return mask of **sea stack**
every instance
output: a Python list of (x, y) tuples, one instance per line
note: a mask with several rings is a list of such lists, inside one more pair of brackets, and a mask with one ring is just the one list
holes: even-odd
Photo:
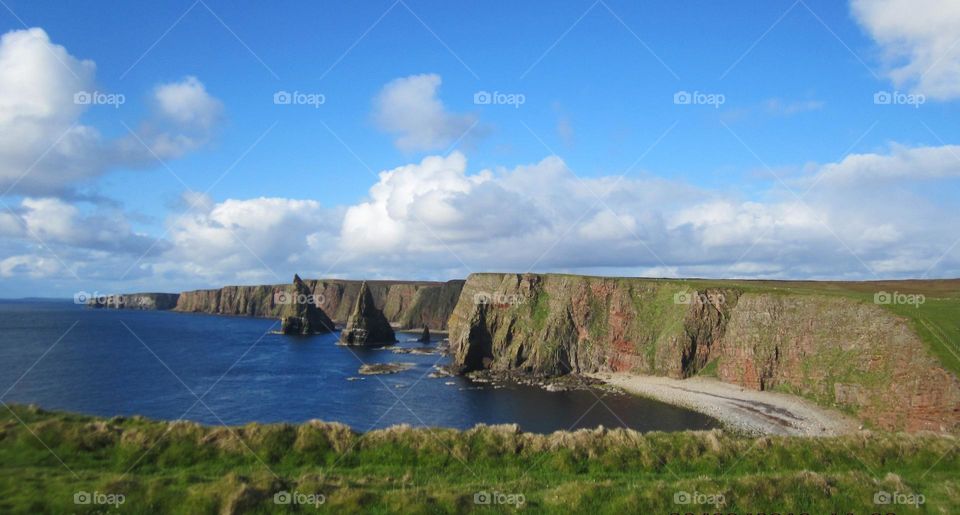
[(428, 326), (424, 326), (423, 331), (420, 337), (417, 341), (421, 343), (429, 343), (430, 341), (430, 334)]
[(334, 324), (328, 316), (313, 301), (313, 296), (311, 292), (298, 275), (294, 275), (292, 292), (275, 292), (273, 301), (282, 304), (280, 332), (284, 334), (296, 334), (305, 335), (332, 332)]
[(340, 343), (346, 345), (388, 345), (396, 342), (395, 334), (383, 312), (375, 306), (373, 299), (366, 282), (363, 282), (356, 300), (354, 307), (340, 336)]

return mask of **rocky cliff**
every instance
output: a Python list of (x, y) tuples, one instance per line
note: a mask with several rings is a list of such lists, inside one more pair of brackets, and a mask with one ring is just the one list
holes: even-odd
[(313, 299), (309, 289), (296, 273), (292, 282), (290, 295), (285, 291), (278, 291), (274, 293), (275, 302), (282, 304), (280, 315), (281, 326), (279, 331), (283, 334), (295, 334), (306, 335), (333, 332), (334, 324)]
[(340, 336), (340, 343), (346, 345), (379, 345), (392, 344), (396, 342), (395, 334), (383, 312), (375, 305), (367, 283), (363, 282), (359, 291), (352, 311)]
[[(458, 300), (464, 281), (432, 282), (390, 281), (367, 281), (376, 308), (381, 309), (390, 323), (402, 329), (418, 329), (426, 326), (436, 330), (446, 330), (449, 317)], [(177, 311), (264, 317), (279, 317), (282, 306), (274, 301), (274, 291), (292, 292), (290, 284), (277, 285), (231, 286), (218, 289), (182, 292), (173, 309)], [(345, 324), (356, 301), (362, 281), (321, 279), (303, 281), (317, 305), (336, 323)]]
[(721, 283), (716, 287), (694, 286), (703, 283), (672, 280), (604, 278), (560, 275), (474, 274), (469, 277), (450, 320), (450, 339), (455, 365), (462, 372), (481, 369), (513, 370), (550, 375), (578, 372), (622, 371), (682, 378), (711, 370), (722, 380), (750, 388), (793, 392), (825, 405), (847, 410), (873, 425), (887, 429), (960, 431), (960, 381), (931, 355), (906, 320), (877, 305), (848, 296), (807, 293), (789, 293), (770, 288)]
[[(446, 330), (449, 317), (457, 303), (465, 281), (461, 280), (442, 282), (388, 281), (365, 281), (368, 287), (375, 306), (381, 310), (391, 324), (402, 329), (419, 329), (425, 326), (435, 330)], [(356, 280), (320, 280), (306, 281), (316, 297), (321, 308), (334, 320), (344, 324), (352, 311), (364, 281)]]
[(91, 298), (87, 303), (88, 307), (101, 308), (128, 309), (159, 310), (166, 310), (173, 309), (176, 305), (180, 294), (172, 293), (138, 293), (136, 294), (125, 294), (105, 296)]

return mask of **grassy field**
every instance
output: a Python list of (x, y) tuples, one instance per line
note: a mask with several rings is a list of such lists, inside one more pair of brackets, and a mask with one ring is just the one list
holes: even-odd
[[(872, 513), (955, 513), (960, 507), (960, 462), (955, 439), (930, 435), (901, 435), (873, 433), (830, 439), (746, 438), (719, 431), (641, 434), (628, 430), (586, 431), (542, 435), (524, 434), (505, 426), (469, 430), (395, 428), (358, 435), (340, 424), (254, 425), (232, 428), (154, 422), (140, 418), (102, 419), (15, 406), (0, 413), (0, 513), (315, 513), (441, 513), (526, 511), (532, 513), (745, 513), (749, 512)], [(890, 499), (897, 504), (875, 504)]]

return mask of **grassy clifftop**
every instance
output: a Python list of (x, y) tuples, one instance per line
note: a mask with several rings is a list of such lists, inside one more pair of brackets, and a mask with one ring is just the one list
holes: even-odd
[[(805, 512), (816, 513), (846, 512), (949, 513), (960, 504), (960, 460), (953, 437), (876, 433), (813, 440), (794, 437), (744, 438), (720, 432), (640, 433), (628, 430), (587, 430), (540, 435), (521, 433), (513, 426), (479, 427), (466, 431), (396, 427), (360, 435), (339, 424), (316, 422), (299, 425), (250, 425), (229, 428), (149, 421), (141, 418), (101, 419), (14, 406), (0, 415), (0, 513), (87, 513), (113, 511), (128, 513), (421, 513), (512, 512), (518, 508), (537, 513)], [(95, 502), (121, 501), (117, 508)], [(900, 505), (875, 504), (889, 498)], [(902, 503), (920, 500), (919, 507)]]
[(592, 277), (545, 274), (472, 274), (449, 321), (455, 360), (463, 371), (482, 369), (517, 370), (538, 374), (614, 371), (682, 377), (705, 373), (749, 388), (793, 392), (825, 405), (849, 411), (872, 426), (890, 429), (960, 431), (960, 294), (960, 281), (898, 281), (873, 283), (682, 280)]

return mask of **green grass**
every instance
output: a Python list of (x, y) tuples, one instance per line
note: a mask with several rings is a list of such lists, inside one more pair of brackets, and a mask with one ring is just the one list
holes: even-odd
[(533, 325), (536, 330), (542, 330), (550, 313), (550, 298), (548, 292), (540, 290), (531, 305)]
[(924, 303), (916, 307), (908, 305), (892, 305), (887, 307), (897, 314), (909, 319), (914, 330), (924, 341), (933, 354), (937, 357), (944, 366), (955, 374), (960, 375), (960, 296), (949, 298), (926, 298)]
[(713, 377), (717, 377), (718, 365), (718, 360), (714, 359), (706, 364), (698, 373), (699, 376)]
[[(505, 426), (467, 430), (393, 428), (359, 435), (338, 424), (294, 425), (249, 425), (230, 429), (148, 421), (140, 418), (106, 420), (14, 406), (13, 410), (26, 426), (5, 409), (0, 417), (0, 513), (124, 512), (129, 513), (422, 513), (515, 512), (515, 507), (476, 505), (473, 497), (481, 491), (524, 497), (521, 509), (533, 513), (797, 512), (823, 513), (838, 512), (950, 513), (960, 507), (960, 461), (954, 440), (947, 437), (875, 433), (828, 439), (774, 438), (753, 439), (721, 432), (639, 433), (624, 430), (584, 431), (544, 436), (520, 433)], [(919, 507), (873, 505), (874, 495), (879, 491), (924, 495), (925, 503)], [(118, 509), (73, 503), (76, 492), (123, 494), (126, 500)], [(273, 496), (283, 491), (323, 496), (323, 505), (275, 505)], [(674, 504), (681, 492), (723, 496), (722, 507)]]

